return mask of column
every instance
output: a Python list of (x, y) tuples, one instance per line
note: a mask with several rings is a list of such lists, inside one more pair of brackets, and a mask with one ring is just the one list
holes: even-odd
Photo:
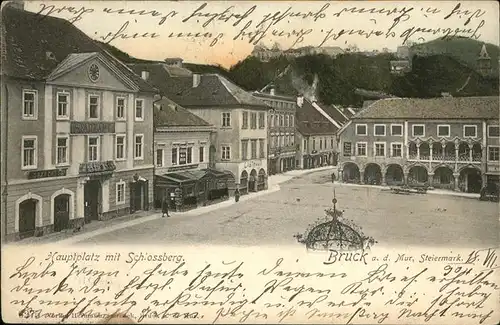
[(417, 151), (417, 160), (420, 160), (420, 143), (418, 142), (416, 143)]
[(455, 170), (458, 170), (458, 165), (459, 149), (459, 143), (455, 143)]
[(78, 178), (77, 183), (75, 202), (76, 207), (75, 220), (71, 222), (73, 222), (73, 227), (82, 226), (84, 223), (85, 214), (84, 201), (84, 188), (86, 181)]
[(459, 178), (460, 174), (458, 173), (453, 173), (454, 179), (454, 191), (459, 191)]
[(403, 172), (404, 180), (404, 185), (408, 185), (408, 172)]
[(383, 186), (386, 186), (387, 185), (386, 182), (386, 174), (383, 172), (382, 173), (381, 185)]
[(110, 181), (109, 179), (102, 182), (102, 204), (101, 211), (99, 211), (103, 214), (109, 211), (109, 200), (110, 194), (109, 196), (110, 190)]
[(473, 144), (471, 143), (469, 143), (469, 162), (472, 162), (473, 158)]
[(432, 172), (428, 173), (428, 181), (429, 187), (433, 187), (433, 180), (434, 174), (435, 173)]
[(361, 170), (360, 173), (360, 184), (364, 184), (364, 170)]
[(441, 152), (442, 158), (441, 160), (444, 161), (445, 159), (445, 153), (446, 143), (443, 143), (441, 144), (442, 148)]
[(430, 142), (429, 145), (430, 152), (429, 161), (430, 159), (429, 164), (429, 170), (432, 170), (433, 153), (433, 142)]

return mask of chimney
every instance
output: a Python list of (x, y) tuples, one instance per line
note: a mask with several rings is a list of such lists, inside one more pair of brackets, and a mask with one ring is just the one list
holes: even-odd
[(22, 0), (12, 0), (14, 1), (10, 1), (7, 5), (14, 8), (21, 10), (24, 10), (24, 1)]
[(275, 96), (275, 88), (273, 85), (270, 89), (270, 94), (271, 96)]
[(201, 81), (201, 75), (199, 74), (193, 73), (193, 88), (194, 88), (198, 87)]
[(142, 79), (147, 81), (149, 77), (149, 71), (141, 71), (141, 77)]
[(297, 98), (297, 105), (298, 107), (302, 107), (304, 102), (304, 97), (303, 95), (299, 95)]

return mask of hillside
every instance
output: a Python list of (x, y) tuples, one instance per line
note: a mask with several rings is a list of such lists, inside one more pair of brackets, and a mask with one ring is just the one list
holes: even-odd
[[(477, 57), (480, 52), (481, 48), (484, 43), (480, 41), (463, 37), (455, 37), (448, 39), (438, 39), (423, 43), (414, 45), (410, 48), (410, 52), (418, 56), (433, 55), (445, 55), (450, 56), (473, 69), (476, 69)], [(499, 69), (499, 61), (500, 48), (493, 44), (486, 43), (486, 48), (488, 53), (492, 59), (493, 74), (498, 75)]]

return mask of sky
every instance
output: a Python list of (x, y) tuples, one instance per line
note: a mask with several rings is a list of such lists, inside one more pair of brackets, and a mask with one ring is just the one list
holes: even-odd
[(385, 48), (394, 50), (405, 41), (423, 42), (447, 35), (464, 36), (499, 45), (499, 9), (497, 1), (438, 1), (336, 1), (332, 2), (314, 1), (212, 1), (208, 2), (190, 1), (25, 1), (25, 9), (33, 12), (67, 19), (92, 38), (107, 42), (137, 58), (159, 60), (171, 57), (181, 57), (187, 62), (207, 64), (219, 64), (227, 68), (248, 56), (256, 44), (261, 43), (270, 47), (276, 42), (284, 49), (306, 46), (338, 46), (344, 48), (354, 44), (361, 50), (381, 50)]

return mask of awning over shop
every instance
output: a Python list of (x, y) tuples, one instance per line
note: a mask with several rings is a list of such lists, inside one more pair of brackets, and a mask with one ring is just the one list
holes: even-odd
[(195, 170), (185, 171), (169, 173), (162, 175), (155, 175), (155, 185), (162, 187), (170, 187), (183, 186), (181, 185), (196, 183), (203, 179), (209, 178), (214, 179), (218, 179), (222, 180), (228, 178), (232, 178), (232, 174), (227, 171), (222, 171), (214, 169), (199, 169)]

